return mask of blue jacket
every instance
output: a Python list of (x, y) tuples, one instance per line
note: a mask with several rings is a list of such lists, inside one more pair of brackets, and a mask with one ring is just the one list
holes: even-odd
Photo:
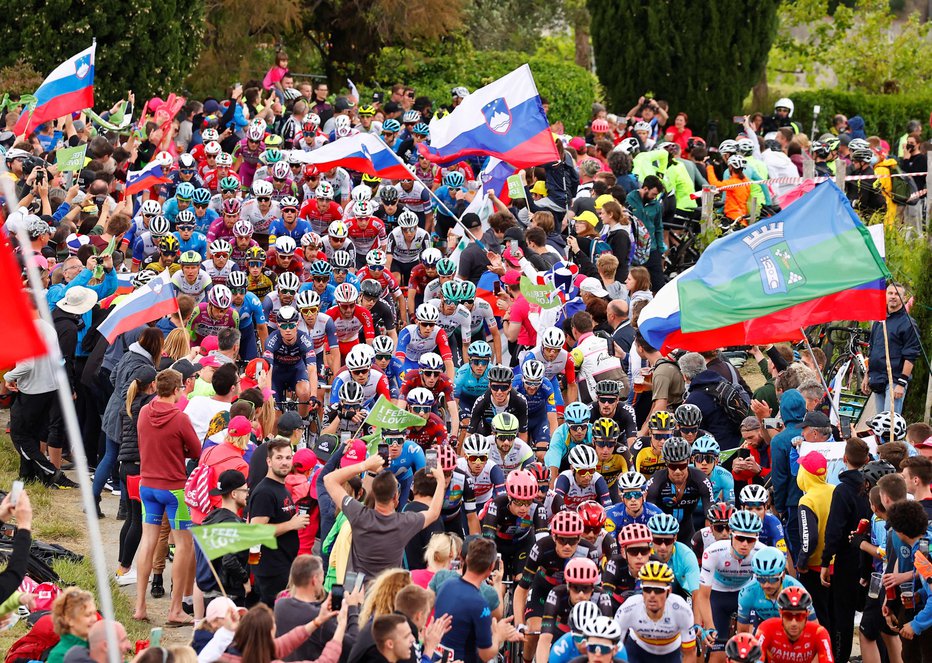
[(790, 453), (793, 449), (792, 440), (801, 434), (801, 423), (806, 411), (806, 401), (796, 389), (790, 389), (783, 393), (780, 400), (780, 413), (786, 427), (771, 440), (771, 480), (774, 491), (774, 505), (781, 514), (789, 507), (797, 507), (802, 493), (790, 469)]
[(99, 284), (93, 285), (88, 285), (93, 275), (92, 271), (85, 268), (69, 283), (61, 283), (51, 286), (47, 292), (47, 300), (50, 310), (54, 310), (58, 302), (65, 297), (67, 290), (75, 286), (82, 286), (87, 287), (97, 293), (98, 299), (102, 299), (116, 292), (118, 286), (116, 271), (112, 269), (105, 273), (104, 279)]
[(713, 435), (723, 451), (739, 447), (742, 442), (739, 428), (732, 423), (722, 408), (711, 395), (701, 388), (705, 385), (714, 385), (725, 380), (716, 371), (707, 369), (695, 376), (689, 384), (689, 391), (684, 403), (694, 404), (699, 408), (702, 414), (701, 428)]
[[(915, 330), (915, 324), (904, 308), (887, 316), (886, 323), (890, 354), (890, 360), (894, 381), (901, 377), (904, 361), (915, 362), (920, 353), (920, 342)], [(888, 382), (886, 366), (886, 353), (883, 334), (883, 326), (881, 322), (875, 322), (871, 328), (870, 339), (870, 351), (868, 363), (869, 382), (873, 391), (884, 392), (888, 387)]]

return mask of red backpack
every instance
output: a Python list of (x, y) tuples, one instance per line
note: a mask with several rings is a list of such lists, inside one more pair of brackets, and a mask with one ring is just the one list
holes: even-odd
[(245, 465), (242, 457), (236, 449), (225, 443), (221, 443), (210, 448), (202, 454), (198, 465), (187, 479), (184, 488), (184, 496), (185, 502), (191, 509), (192, 522), (198, 525), (202, 523), (204, 518), (219, 505), (220, 499), (209, 496), (209, 491), (217, 486), (219, 478), (217, 468), (231, 469), (225, 466), (232, 460), (238, 460)]
[(5, 663), (18, 663), (32, 661), (43, 661), (47, 659), (48, 652), (61, 640), (54, 630), (51, 613), (47, 613), (39, 618), (31, 629), (11, 646), (5, 658)]

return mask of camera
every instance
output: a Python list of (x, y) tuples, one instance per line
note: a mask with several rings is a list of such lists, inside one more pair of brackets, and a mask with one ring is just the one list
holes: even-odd
[(24, 176), (28, 176), (36, 167), (47, 168), (48, 166), (47, 162), (39, 157), (35, 156), (30, 156), (23, 159), (22, 163)]

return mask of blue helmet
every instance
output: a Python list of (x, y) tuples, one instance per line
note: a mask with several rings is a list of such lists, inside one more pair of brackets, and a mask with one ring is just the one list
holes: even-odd
[(392, 119), (388, 119), (383, 122), (382, 129), (383, 133), (391, 132), (392, 133), (396, 133), (400, 131), (401, 127), (400, 123), (396, 120)]
[(443, 176), (442, 180), (443, 184), (449, 188), (457, 189), (462, 188), (465, 183), (465, 177), (460, 171), (450, 171)]
[(211, 194), (209, 190), (205, 188), (198, 188), (194, 191), (193, 198), (193, 202), (197, 204), (209, 204), (211, 200)]
[(750, 511), (741, 510), (735, 512), (729, 520), (729, 528), (733, 533), (737, 532), (751, 534), (756, 536), (760, 534), (763, 526), (761, 519), (758, 515)]
[(669, 514), (662, 513), (653, 516), (647, 521), (647, 526), (652, 535), (663, 536), (677, 536), (680, 526), (676, 518)]
[(328, 276), (332, 273), (333, 269), (331, 264), (323, 260), (316, 260), (310, 264), (310, 272), (312, 276)]
[(475, 341), (470, 344), (467, 349), (467, 353), (470, 358), (491, 358), (492, 354), (492, 348), (486, 341), (478, 340), (480, 341)]
[(783, 573), (786, 568), (786, 558), (785, 554), (774, 547), (768, 546), (755, 552), (752, 562), (752, 569), (754, 574), (758, 576), (775, 576)]
[(425, 123), (421, 122), (414, 125), (412, 129), (412, 133), (419, 135), (425, 136), (429, 136), (429, 126)]
[(183, 200), (190, 200), (193, 198), (195, 191), (194, 185), (189, 182), (182, 182), (177, 186), (175, 198)]
[(576, 401), (566, 406), (564, 413), (564, 418), (567, 424), (579, 424), (588, 423), (591, 415), (590, 407), (581, 402)]
[(719, 443), (716, 440), (712, 435), (702, 435), (693, 442), (691, 451), (692, 455), (699, 454), (712, 454), (718, 456), (721, 452)]

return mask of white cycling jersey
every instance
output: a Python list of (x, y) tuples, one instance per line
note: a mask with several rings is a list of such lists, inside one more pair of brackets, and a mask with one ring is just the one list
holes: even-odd
[(415, 264), (420, 260), (420, 255), (424, 249), (430, 247), (430, 235), (423, 228), (417, 228), (414, 236), (410, 242), (406, 242), (401, 228), (397, 226), (388, 236), (387, 251), (391, 254), (393, 263), (410, 264)]
[(439, 325), (446, 331), (448, 338), (461, 331), (463, 343), (469, 344), (472, 338), (471, 331), (471, 313), (462, 305), (457, 305), (453, 313), (448, 315), (443, 312), (440, 299), (431, 299), (428, 303), (434, 305), (440, 313)]
[[(511, 449), (510, 449), (503, 459), (495, 441), (491, 439), (492, 444), (490, 452), (490, 460), (501, 468), (506, 477), (510, 472), (523, 466), (526, 461), (534, 456), (534, 452), (528, 444), (519, 438), (516, 438)], [(494, 438), (494, 436), (487, 437)]]
[(477, 297), (474, 301), (473, 307), (471, 311), (471, 336), (479, 338), (484, 338), (483, 328), (483, 324), (487, 325), (489, 330), (499, 327), (494, 312), (490, 304), (485, 300)]
[(704, 586), (711, 586), (711, 590), (723, 592), (737, 592), (754, 580), (752, 562), (755, 553), (765, 547), (758, 539), (750, 554), (743, 559), (738, 557), (733, 550), (731, 539), (716, 542), (705, 549), (701, 561), (700, 584)]
[(494, 485), (491, 476), (491, 472), (496, 465), (491, 459), (487, 460), (485, 465), (478, 475), (473, 475), (469, 469), (468, 461), (464, 458), (460, 457), (457, 462), (457, 467), (466, 477), (467, 481), (473, 488), (477, 507), (481, 508), (486, 502), (492, 498)]
[(201, 268), (197, 278), (193, 284), (189, 283), (185, 278), (182, 270), (178, 270), (171, 278), (171, 283), (181, 292), (193, 296), (198, 303), (204, 300), (206, 289), (212, 284), (212, 280), (209, 274)]
[(639, 594), (629, 597), (619, 608), (614, 617), (621, 628), (623, 636), (627, 633), (641, 649), (650, 654), (661, 655), (669, 654), (682, 647), (695, 646), (695, 635), (693, 631), (693, 612), (685, 600), (678, 595), (668, 594), (662, 616), (656, 621), (650, 618), (644, 605), (643, 596)]

